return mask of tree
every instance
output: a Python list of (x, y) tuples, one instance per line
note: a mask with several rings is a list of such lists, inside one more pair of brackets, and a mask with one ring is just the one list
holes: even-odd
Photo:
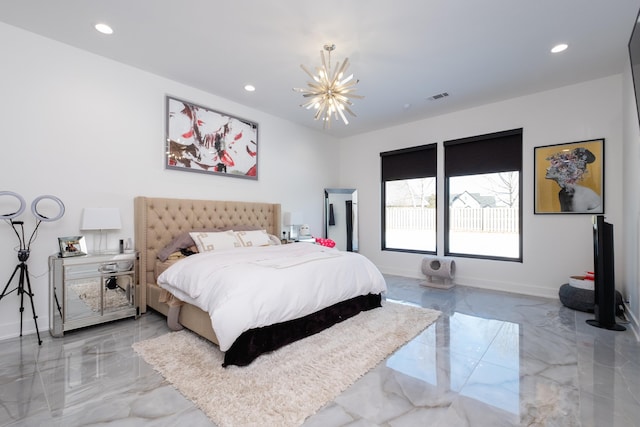
[(417, 178), (404, 180), (387, 182), (387, 205), (419, 207), (424, 207), (435, 208), (435, 178)]
[(514, 207), (518, 205), (519, 193), (519, 172), (499, 172), (501, 173), (489, 174), (483, 176), (486, 182), (486, 190), (496, 197), (497, 200), (508, 207)]

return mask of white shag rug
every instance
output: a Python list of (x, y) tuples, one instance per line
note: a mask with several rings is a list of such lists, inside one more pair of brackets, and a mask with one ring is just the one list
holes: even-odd
[(383, 307), (361, 313), (317, 334), (261, 356), (246, 367), (231, 366), (222, 368), (223, 354), (217, 346), (186, 330), (171, 333), (133, 344), (134, 350), (187, 398), (195, 403), (217, 426), (298, 426), (392, 353), (435, 321), (441, 313), (433, 310), (383, 301)]
[[(100, 312), (100, 296), (101, 286), (99, 282), (87, 282), (85, 283), (78, 283), (69, 286), (88, 307), (94, 312)], [(125, 306), (129, 304), (129, 301), (126, 295), (126, 292), (120, 288), (114, 289), (105, 289), (104, 298), (104, 304), (105, 308), (112, 309)]]

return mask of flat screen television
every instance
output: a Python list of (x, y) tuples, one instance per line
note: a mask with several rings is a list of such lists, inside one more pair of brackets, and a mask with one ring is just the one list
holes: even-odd
[(604, 215), (595, 215), (593, 218), (593, 243), (594, 265), (594, 307), (595, 319), (590, 319), (586, 321), (590, 325), (611, 330), (622, 331), (627, 329), (623, 326), (616, 323), (615, 312), (615, 281), (614, 258), (614, 233), (613, 224), (606, 222)]
[(637, 110), (636, 111), (640, 119), (640, 24), (637, 19), (640, 19), (640, 11), (634, 25), (628, 45), (634, 90)]

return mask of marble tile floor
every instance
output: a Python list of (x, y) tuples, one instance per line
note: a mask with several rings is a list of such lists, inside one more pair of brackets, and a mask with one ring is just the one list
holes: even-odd
[[(304, 427), (351, 426), (595, 426), (640, 426), (640, 345), (631, 331), (616, 332), (595, 328), (585, 323), (592, 315), (567, 309), (555, 300), (457, 286), (449, 290), (420, 287), (420, 280), (386, 275), (389, 290), (386, 298), (440, 310), (443, 314), (438, 321), (367, 374), (304, 423)], [(149, 312), (137, 320), (127, 319), (68, 333), (56, 340), (42, 331), (43, 345), (38, 346), (34, 335), (0, 341), (0, 426), (214, 426), (212, 422), (133, 352), (131, 343), (167, 333), (164, 317)]]

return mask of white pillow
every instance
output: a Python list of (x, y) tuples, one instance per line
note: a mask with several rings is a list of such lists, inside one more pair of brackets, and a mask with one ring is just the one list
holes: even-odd
[(282, 243), (280, 239), (276, 236), (271, 234), (268, 234), (270, 241), (270, 245), (281, 245)]
[(233, 231), (229, 230), (230, 231), (218, 232), (191, 232), (189, 233), (196, 245), (199, 252), (205, 252), (217, 250), (237, 248), (242, 247), (242, 244)]
[(238, 237), (241, 242), (243, 246), (247, 247), (258, 246), (267, 246), (271, 244), (271, 241), (268, 234), (267, 234), (266, 230), (252, 230), (250, 231), (239, 231), (235, 232), (236, 236)]

